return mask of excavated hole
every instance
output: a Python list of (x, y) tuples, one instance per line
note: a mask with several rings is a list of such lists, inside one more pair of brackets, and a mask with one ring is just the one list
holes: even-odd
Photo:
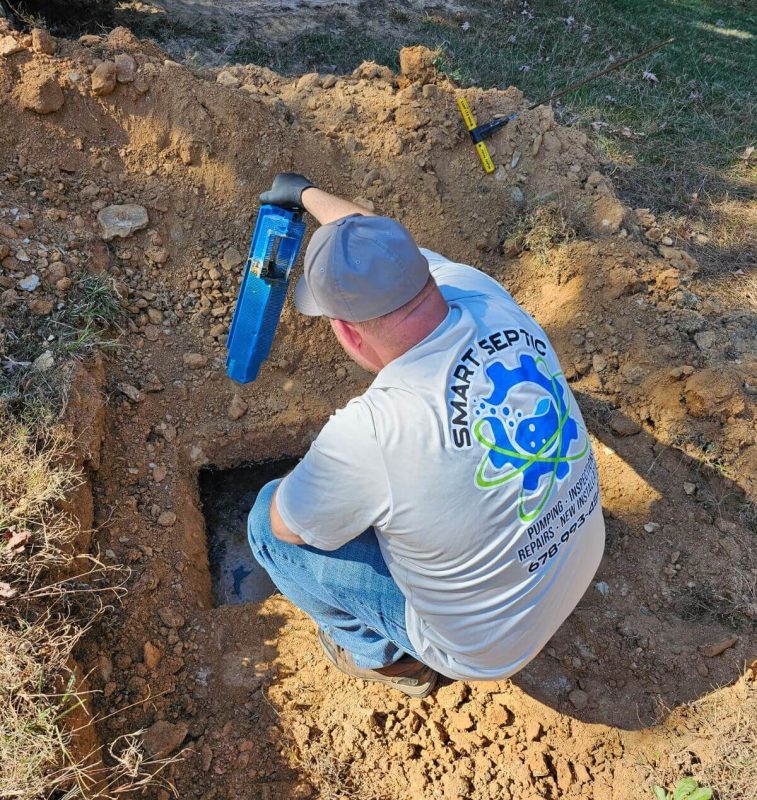
[(199, 475), (199, 488), (205, 522), (213, 594), (216, 606), (261, 601), (275, 592), (275, 587), (266, 573), (253, 557), (247, 539), (247, 517), (261, 488), (269, 481), (284, 475), (297, 464), (299, 458), (285, 458), (245, 464), (224, 471), (213, 467), (203, 468)]

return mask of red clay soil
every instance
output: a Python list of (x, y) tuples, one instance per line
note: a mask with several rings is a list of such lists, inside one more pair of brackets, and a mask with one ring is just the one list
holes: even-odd
[[(519, 90), (461, 90), (435, 75), (423, 50), (405, 55), (403, 77), (368, 63), (348, 77), (308, 75), (292, 80), (253, 66), (202, 73), (166, 60), (156, 48), (117, 28), (110, 36), (58, 43), (55, 54), (34, 51), (28, 36), (17, 53), (0, 58), (0, 249), (0, 315), (22, 306), (42, 316), (67, 298), (68, 278), (80, 268), (114, 276), (129, 316), (120, 348), (106, 356), (101, 396), (106, 419), (89, 463), (99, 547), (105, 559), (132, 568), (124, 601), (87, 639), (77, 658), (89, 676), (103, 742), (139, 727), (152, 754), (184, 753), (168, 772), (181, 798), (585, 798), (627, 800), (649, 795), (651, 780), (699, 771), (719, 756), (685, 705), (737, 680), (755, 654), (755, 540), (753, 508), (757, 478), (755, 318), (744, 308), (724, 306), (686, 253), (672, 247), (650, 213), (623, 208), (582, 133), (558, 126), (547, 107), (528, 112), (491, 141), (498, 172), (485, 176), (457, 117), (454, 99), (465, 94), (481, 120), (525, 106)], [(197, 491), (198, 469), (303, 453), (328, 416), (371, 381), (339, 351), (325, 322), (302, 318), (287, 303), (271, 358), (257, 381), (242, 388), (225, 377), (224, 344), (259, 193), (281, 169), (303, 171), (318, 184), (401, 219), (424, 245), (481, 268), (502, 282), (549, 333), (589, 425), (599, 463), (609, 542), (596, 582), (545, 650), (512, 681), (447, 684), (425, 700), (412, 700), (344, 678), (320, 658), (313, 624), (279, 595), (257, 605), (212, 607), (204, 524)], [(542, 252), (510, 237), (519, 215), (538, 206), (554, 218), (562, 208), (575, 236)], [(98, 212), (127, 202), (147, 209), (148, 225), (126, 237), (104, 241)], [(737, 707), (755, 688), (744, 678), (716, 696), (723, 707)], [(33, 273), (42, 280), (32, 293), (18, 286)]]

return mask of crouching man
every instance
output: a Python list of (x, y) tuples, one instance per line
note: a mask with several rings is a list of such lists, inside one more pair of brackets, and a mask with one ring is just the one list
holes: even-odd
[(249, 517), (249, 539), (254, 554), (283, 594), (315, 620), (326, 659), (346, 674), (389, 685), (418, 698), (432, 691), (439, 673), (454, 679), (500, 679), (512, 675), (534, 658), (578, 603), (598, 568), (604, 547), (604, 530), (596, 465), (584, 422), (546, 334), (497, 282), (475, 269), (419, 247), (401, 224), (321, 191), (300, 175), (284, 172), (260, 200), (288, 208), (304, 208), (322, 224), (309, 243), (294, 300), (300, 313), (327, 317), (338, 342), (352, 359), (377, 376), (369, 388), (332, 416), (302, 461), (288, 476), (263, 488)]

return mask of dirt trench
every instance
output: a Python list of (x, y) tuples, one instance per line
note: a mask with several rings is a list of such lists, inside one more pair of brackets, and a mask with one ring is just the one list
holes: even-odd
[[(252, 66), (200, 73), (166, 60), (157, 48), (118, 28), (108, 36), (57, 43), (54, 53), (36, 52), (30, 39), (20, 39), (18, 51), (0, 59), (0, 102), (7, 122), (0, 131), (6, 225), (28, 213), (24, 247), (13, 236), (3, 261), (3, 303), (67, 302), (55, 263), (113, 275), (129, 316), (121, 346), (106, 358), (106, 435), (93, 485), (97, 544), (106, 558), (130, 565), (125, 601), (86, 641), (78, 657), (91, 674), (102, 741), (141, 727), (146, 749), (155, 756), (183, 755), (166, 773), (181, 798), (409, 797), (494, 798), (637, 798), (654, 777), (702, 768), (720, 756), (687, 717), (687, 706), (726, 684), (716, 701), (734, 709), (755, 693), (752, 681), (736, 680), (755, 654), (754, 529), (749, 527), (757, 458), (754, 440), (755, 320), (742, 308), (724, 308), (701, 280), (692, 257), (668, 245), (650, 213), (623, 208), (581, 133), (557, 126), (548, 108), (530, 111), (491, 142), (498, 172), (485, 177), (454, 113), (454, 98), (465, 93), (481, 119), (524, 106), (519, 90), (462, 90), (439, 79), (421, 50), (405, 60), (405, 76), (368, 63), (346, 77), (307, 75), (293, 81)], [(257, 200), (275, 173), (293, 167), (319, 184), (404, 221), (422, 244), (483, 269), (502, 282), (549, 333), (587, 420), (598, 457), (608, 534), (607, 551), (594, 585), (542, 654), (510, 682), (447, 684), (426, 700), (411, 700), (340, 677), (319, 657), (312, 624), (280, 595), (252, 604), (215, 605), (199, 484), (201, 470), (302, 455), (329, 415), (371, 380), (338, 349), (325, 323), (302, 318), (287, 304), (270, 360), (255, 383), (240, 388), (224, 376), (224, 343)], [(526, 211), (569, 217), (570, 235), (540, 248), (513, 233)], [(146, 208), (149, 223), (126, 238), (105, 240), (98, 216), (108, 205), (128, 203)], [(706, 468), (696, 449), (701, 441), (718, 447), (720, 473)], [(19, 293), (17, 283), (34, 272), (42, 279), (36, 295)]]

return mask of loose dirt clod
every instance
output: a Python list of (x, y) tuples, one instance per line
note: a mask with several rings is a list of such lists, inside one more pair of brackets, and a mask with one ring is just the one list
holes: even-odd
[(116, 67), (116, 78), (118, 83), (130, 83), (135, 80), (137, 69), (137, 65), (135, 60), (131, 55), (122, 53), (115, 56), (114, 62)]
[(172, 723), (165, 721), (158, 721), (144, 732), (142, 739), (143, 744), (147, 752), (155, 758), (161, 758), (169, 755), (179, 748), (186, 738), (189, 728), (183, 724)]
[(61, 109), (64, 104), (64, 97), (63, 92), (57, 80), (49, 74), (42, 72), (27, 74), (19, 87), (19, 96), (22, 107), (42, 115), (50, 114)]
[(99, 97), (110, 95), (115, 90), (117, 79), (117, 67), (115, 63), (110, 61), (104, 61), (99, 64), (92, 73), (91, 79), (92, 93)]
[(35, 28), (31, 30), (32, 42), (32, 48), (35, 52), (52, 55), (56, 52), (57, 46), (55, 39), (51, 36), (47, 30), (40, 28)]

